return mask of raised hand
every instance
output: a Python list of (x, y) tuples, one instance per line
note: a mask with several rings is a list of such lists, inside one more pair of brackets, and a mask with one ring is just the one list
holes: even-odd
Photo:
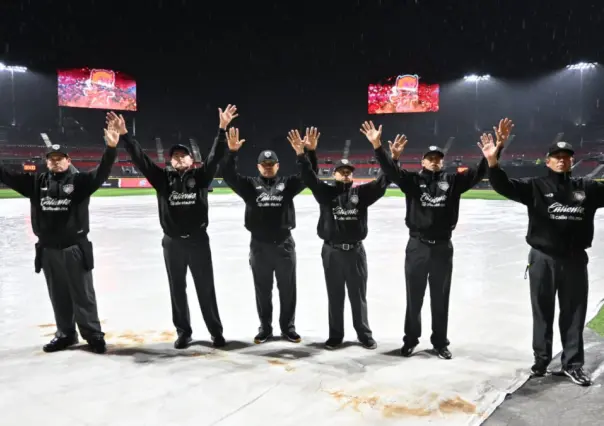
[(106, 120), (107, 130), (115, 131), (120, 135), (124, 135), (128, 132), (124, 118), (120, 113), (119, 117), (115, 112), (108, 112), (106, 116)]
[(360, 130), (367, 138), (376, 149), (381, 146), (382, 126), (381, 124), (377, 130), (372, 121), (362, 123), (364, 124)]
[(499, 149), (506, 142), (509, 137), (514, 126), (513, 122), (509, 118), (505, 118), (500, 120), (498, 127), (493, 127), (496, 137), (496, 145)]
[(490, 166), (497, 162), (498, 145), (494, 144), (493, 135), (484, 133), (481, 137), (481, 141), (477, 143), (483, 154), (489, 163)]
[(227, 133), (227, 142), (229, 150), (235, 152), (239, 150), (245, 141), (245, 139), (240, 140), (239, 137), (239, 129), (235, 128), (230, 128)]
[(288, 132), (288, 136), (287, 138), (290, 143), (290, 144), (295, 151), (297, 155), (301, 155), (304, 154), (305, 143), (302, 139), (298, 130), (291, 130)]
[(238, 117), (237, 110), (237, 106), (228, 104), (224, 111), (220, 108), (218, 109), (220, 122), (219, 127), (222, 129), (226, 130), (227, 127), (231, 122), (234, 118)]
[(113, 148), (117, 147), (119, 140), (120, 134), (115, 130), (111, 128), (108, 128), (104, 129), (104, 138), (107, 146)]
[(318, 142), (318, 140), (321, 134), (319, 133), (317, 128), (316, 127), (312, 127), (310, 128), (306, 128), (306, 134), (304, 140), (304, 144), (307, 150), (312, 151), (316, 150)]
[(398, 160), (404, 149), (408, 141), (406, 135), (396, 135), (394, 142), (388, 141), (390, 149), (391, 155), (394, 160)]

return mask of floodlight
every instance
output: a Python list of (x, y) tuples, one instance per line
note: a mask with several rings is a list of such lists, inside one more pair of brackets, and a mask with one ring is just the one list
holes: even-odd
[(570, 70), (583, 70), (596, 68), (598, 64), (594, 62), (593, 63), (581, 62), (580, 63), (568, 65), (567, 66), (566, 68)]
[(490, 79), (490, 75), (486, 74), (487, 75), (477, 75), (474, 74), (470, 75), (464, 76), (464, 80), (468, 82), (474, 82), (485, 81)]

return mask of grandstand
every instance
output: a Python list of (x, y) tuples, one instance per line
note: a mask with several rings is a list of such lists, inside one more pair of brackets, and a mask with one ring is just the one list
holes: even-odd
[[(551, 143), (563, 140), (571, 142), (577, 151), (573, 172), (575, 176), (604, 178), (604, 128), (596, 126), (582, 128), (570, 125), (561, 125), (554, 131), (534, 131), (518, 126), (502, 157), (502, 162), (512, 177), (538, 176), (544, 173), (543, 161), (546, 150)], [(28, 164), (43, 166), (46, 147), (52, 144), (58, 144), (68, 147), (74, 166), (80, 170), (86, 170), (96, 166), (104, 148), (98, 131), (89, 132), (85, 125), (73, 118), (66, 117), (54, 128), (0, 127), (0, 162), (4, 165), (11, 165), (17, 170)], [(400, 160), (401, 167), (408, 170), (419, 170), (423, 150), (426, 146), (434, 144), (441, 146), (447, 153), (446, 168), (450, 170), (475, 164), (483, 158), (474, 141), (479, 141), (480, 132), (465, 128), (447, 136), (440, 136), (416, 129), (407, 129), (410, 143)], [(364, 149), (349, 152), (345, 149), (335, 150), (321, 144), (319, 152), (319, 175), (325, 178), (332, 176), (334, 164), (345, 155), (356, 167), (355, 176), (361, 178), (375, 178), (380, 169), (365, 140)], [(150, 158), (162, 167), (166, 165), (167, 149), (173, 142), (164, 143), (160, 136), (148, 134), (137, 138)], [(119, 148), (117, 161), (112, 172), (112, 176), (141, 176), (124, 149)], [(179, 136), (178, 142), (192, 145), (196, 162), (201, 161), (200, 149), (193, 138), (183, 138)]]

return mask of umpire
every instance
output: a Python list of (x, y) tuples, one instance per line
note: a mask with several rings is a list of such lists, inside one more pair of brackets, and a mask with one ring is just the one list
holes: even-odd
[[(377, 345), (369, 328), (366, 296), (368, 275), (367, 258), (363, 242), (368, 233), (368, 208), (384, 195), (389, 183), (382, 173), (375, 181), (353, 188), (353, 174), (355, 167), (345, 159), (337, 161), (334, 171), (335, 185), (331, 185), (319, 179), (305, 155), (304, 144), (297, 130), (290, 132), (289, 139), (296, 152), (303, 180), (312, 192), (320, 207), (320, 215), (317, 227), (318, 236), (324, 241), (322, 249), (322, 258), (327, 289), (329, 308), (329, 337), (325, 344), (326, 349), (335, 349), (342, 344), (344, 336), (344, 307), (347, 287), (353, 318), (353, 325), (357, 333), (357, 337), (362, 346), (368, 349), (375, 349)], [(307, 132), (306, 140), (313, 136)]]
[(116, 148), (119, 138), (118, 133), (105, 129), (106, 149), (97, 168), (88, 172), (74, 172), (70, 169), (71, 161), (67, 151), (59, 145), (52, 145), (46, 155), (47, 172), (36, 174), (10, 172), (0, 166), (0, 181), (29, 199), (31, 204), (31, 221), (34, 234), (39, 238), (36, 244), (35, 271), (44, 273), (54, 313), (57, 330), (53, 339), (42, 348), (46, 352), (57, 352), (79, 343), (75, 324), (93, 352), (101, 354), (107, 350), (98, 315), (92, 272), (94, 266), (93, 247), (87, 236), (89, 232), (89, 198), (108, 178), (116, 157)]
[(158, 207), (160, 223), (164, 233), (162, 244), (164, 257), (170, 288), (173, 321), (178, 337), (174, 344), (175, 349), (183, 349), (188, 347), (192, 340), (192, 330), (186, 290), (186, 275), (189, 267), (194, 282), (202, 314), (214, 347), (222, 347), (226, 344), (223, 334), (223, 329), (217, 305), (211, 250), (207, 229), (209, 221), (208, 212), (208, 188), (212, 182), (219, 163), (222, 159), (226, 150), (226, 128), (233, 118), (237, 116), (235, 106), (228, 105), (225, 110), (219, 109), (219, 130), (206, 162), (196, 169), (189, 148), (183, 145), (175, 145), (169, 150), (171, 168), (163, 169), (145, 154), (138, 142), (129, 137), (123, 117), (110, 113), (107, 117), (108, 123), (118, 129), (126, 149), (132, 158), (133, 162), (157, 192)]
[[(407, 301), (404, 344), (401, 350), (401, 356), (410, 357), (417, 345), (421, 334), (421, 311), (427, 285), (430, 289), (432, 324), (431, 343), (438, 357), (447, 360), (453, 358), (448, 346), (448, 315), (454, 251), (451, 237), (458, 220), (460, 200), (462, 194), (480, 182), (487, 172), (487, 162), (483, 159), (478, 165), (463, 172), (450, 173), (443, 170), (444, 151), (433, 145), (423, 154), (421, 172), (411, 172), (399, 168), (396, 164), (407, 142), (406, 136), (397, 135), (394, 143), (390, 142), (391, 157), (387, 155), (381, 144), (382, 127), (376, 130), (372, 122), (365, 122), (361, 131), (374, 146), (376, 157), (385, 173), (406, 195), (406, 222), (410, 235), (406, 250), (405, 263), (406, 297)], [(500, 121), (500, 135), (504, 136), (504, 122)]]
[(589, 386), (593, 381), (584, 371), (584, 349), (583, 334), (586, 317), (588, 294), (588, 256), (586, 251), (592, 244), (594, 229), (594, 218), (596, 210), (604, 206), (604, 185), (588, 179), (571, 177), (574, 149), (568, 142), (557, 142), (548, 149), (545, 163), (549, 171), (545, 177), (522, 179), (509, 179), (498, 163), (492, 138), (483, 136), (483, 153), (488, 162), (492, 187), (499, 194), (527, 206), (529, 222), (526, 240), (530, 247), (527, 270), (530, 282), (531, 303), (533, 316), (533, 350), (535, 359), (531, 371), (534, 376), (544, 376), (551, 361), (556, 292), (558, 296), (560, 312), (559, 325), (563, 350), (561, 358), (562, 370), (576, 385)]
[[(257, 309), (260, 321), (259, 331), (254, 340), (256, 344), (264, 343), (273, 336), (272, 321), (272, 299), (273, 277), (276, 277), (280, 301), (280, 315), (279, 322), (282, 336), (292, 342), (297, 343), (302, 339), (295, 330), (296, 290), (296, 258), (295, 243), (291, 234), (296, 225), (293, 198), (305, 188), (301, 175), (278, 176), (279, 161), (275, 152), (268, 150), (261, 152), (258, 158), (259, 177), (242, 176), (237, 172), (236, 161), (238, 152), (245, 140), (239, 140), (239, 129), (230, 128), (227, 136), (229, 152), (222, 168), (222, 174), (225, 181), (245, 202), (245, 228), (251, 232), (250, 253), (250, 264), (254, 280)], [(317, 170), (317, 160), (315, 152), (318, 136), (306, 145), (313, 169)]]

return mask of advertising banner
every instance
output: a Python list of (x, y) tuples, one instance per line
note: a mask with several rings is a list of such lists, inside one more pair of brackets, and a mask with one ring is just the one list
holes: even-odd
[(122, 188), (152, 188), (152, 187), (148, 181), (144, 178), (120, 178), (119, 181), (119, 187)]

